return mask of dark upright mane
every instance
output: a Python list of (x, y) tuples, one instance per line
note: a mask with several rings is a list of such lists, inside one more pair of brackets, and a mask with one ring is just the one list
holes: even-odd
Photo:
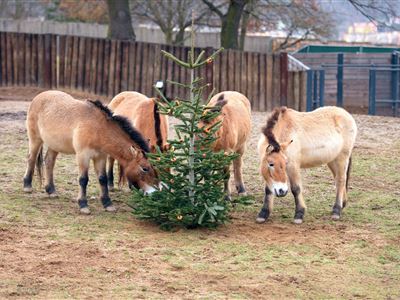
[(282, 114), (286, 111), (287, 107), (280, 107), (274, 109), (270, 117), (268, 118), (267, 123), (262, 129), (263, 134), (265, 135), (267, 139), (269, 144), (273, 147), (273, 152), (278, 152), (282, 149), (281, 148), (274, 135), (273, 132), (274, 127), (278, 121), (280, 114)]
[(89, 103), (93, 104), (96, 108), (100, 110), (105, 114), (107, 119), (116, 123), (122, 130), (124, 132), (130, 137), (130, 139), (146, 153), (150, 152), (148, 144), (143, 137), (140, 132), (135, 129), (127, 118), (118, 115), (114, 115), (112, 111), (98, 100), (87, 100)]
[(159, 114), (157, 102), (154, 100), (153, 99), (154, 104), (153, 115), (154, 115), (154, 119), (155, 133), (157, 140), (157, 142), (156, 142), (158, 146), (161, 150), (163, 140), (162, 137), (162, 135), (160, 127), (161, 120), (160, 119), (160, 114)]
[(217, 100), (216, 104), (215, 105), (216, 107), (220, 107), (222, 110), (222, 108), (226, 103), (227, 105), (228, 100), (224, 98), (224, 94), (221, 94)]

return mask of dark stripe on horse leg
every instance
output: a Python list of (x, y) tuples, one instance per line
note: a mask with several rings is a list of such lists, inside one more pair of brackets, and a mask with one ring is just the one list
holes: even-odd
[(245, 193), (246, 191), (244, 185), (240, 184), (241, 185), (236, 185), (236, 189), (238, 193), (238, 194)]
[(336, 202), (333, 207), (332, 214), (335, 215), (340, 216), (341, 214), (342, 209)]
[(272, 195), (272, 193), (268, 187), (266, 186), (264, 190), (265, 191), (264, 200), (263, 206), (258, 215), (258, 217), (259, 221), (263, 221), (261, 219), (264, 219), (264, 221), (267, 220), (270, 215), (271, 211), (270, 213), (269, 207)]
[(23, 179), (23, 187), (26, 188), (31, 188), (32, 186), (32, 175), (30, 174), (26, 176)]
[(293, 185), (291, 188), (292, 193), (294, 197), (295, 201), (296, 208), (295, 211), (294, 220), (299, 219), (303, 220), (305, 211), (305, 208), (301, 206), (300, 205), (299, 196), (301, 192), (301, 190), (300, 186), (296, 185)]
[(47, 185), (46, 184), (45, 189), (46, 193), (51, 194), (55, 193), (55, 188), (54, 183), (51, 183)]
[(86, 190), (89, 179), (87, 175), (83, 176), (80, 176), (79, 179), (79, 184), (81, 188), (81, 192), (82, 198), (78, 200), (79, 207), (82, 208), (88, 207), (88, 205), (86, 195)]
[(113, 204), (109, 196), (108, 192), (108, 188), (107, 184), (108, 182), (107, 177), (104, 173), (103, 175), (100, 175), (98, 179), (102, 190), (101, 202), (102, 202), (104, 208), (106, 208)]

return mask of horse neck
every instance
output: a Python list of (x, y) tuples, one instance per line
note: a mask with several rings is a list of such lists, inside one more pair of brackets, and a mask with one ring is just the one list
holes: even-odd
[(128, 161), (132, 159), (133, 156), (130, 149), (134, 143), (132, 141), (124, 131), (117, 125), (113, 124), (112, 126), (105, 126), (100, 134), (101, 136), (98, 141), (103, 152), (104, 152), (116, 159), (123, 165)]
[(279, 143), (283, 143), (288, 141), (290, 138), (293, 128), (292, 120), (291, 119), (289, 115), (288, 117), (288, 111), (287, 113), (286, 111), (284, 116), (280, 116), (278, 121), (274, 127), (273, 132), (275, 136)]

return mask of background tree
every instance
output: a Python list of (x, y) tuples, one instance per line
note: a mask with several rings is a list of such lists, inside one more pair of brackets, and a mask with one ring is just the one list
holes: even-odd
[(133, 15), (145, 21), (149, 21), (159, 26), (165, 36), (166, 43), (170, 44), (183, 46), (185, 39), (185, 30), (190, 27), (192, 22), (191, 17), (192, 10), (194, 10), (194, 23), (197, 24), (210, 14), (210, 12), (207, 7), (197, 0), (167, 0), (159, 1), (137, 0), (131, 0), (132, 14)]
[(79, 22), (96, 23), (100, 23), (104, 24), (108, 23), (108, 10), (106, 2), (103, 0), (79, 1), (60, 0), (50, 0), (46, 8), (46, 15), (47, 19), (63, 22)]
[(278, 30), (285, 33), (283, 40), (274, 50), (279, 51), (293, 46), (302, 41), (310, 38), (320, 40), (324, 40), (332, 36), (335, 29), (335, 24), (330, 14), (321, 9), (316, 0), (288, 0), (284, 2), (280, 1), (275, 1), (261, 0), (257, 2), (252, 15), (259, 23), (258, 27), (262, 27), (268, 30)]
[(132, 25), (132, 23), (128, 0), (107, 0), (108, 13), (109, 21), (109, 37), (112, 38), (122, 40), (131, 40), (135, 41), (136, 37)]
[(221, 46), (228, 49), (238, 49), (239, 45), (238, 34), (239, 34), (240, 22), (246, 6), (248, 4), (252, 1), (250, 0), (230, 0), (228, 3), (228, 7), (225, 14), (219, 6), (215, 5), (215, 1), (202, 0), (204, 4), (206, 4), (212, 12), (218, 15), (221, 21), (221, 36), (220, 38), (221, 42)]

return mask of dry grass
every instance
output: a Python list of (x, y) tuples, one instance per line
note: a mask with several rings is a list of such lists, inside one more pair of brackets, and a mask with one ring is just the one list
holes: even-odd
[[(295, 205), (291, 196), (277, 200), (271, 220), (260, 226), (253, 221), (262, 202), (262, 183), (258, 173), (258, 160), (256, 156), (256, 145), (259, 129), (265, 120), (265, 114), (253, 113), (253, 133), (245, 158), (245, 181), (249, 191), (256, 198), (256, 204), (249, 207), (237, 207), (232, 216), (232, 222), (214, 231), (202, 230), (182, 230), (171, 233), (161, 231), (156, 226), (136, 220), (124, 203), (129, 197), (128, 191), (117, 191), (111, 195), (120, 210), (115, 214), (104, 213), (98, 199), (89, 200), (93, 213), (89, 216), (79, 216), (75, 199), (77, 191), (75, 158), (61, 155), (56, 165), (56, 184), (60, 197), (56, 199), (48, 199), (36, 182), (34, 194), (22, 194), (22, 178), (25, 168), (27, 141), (24, 120), (28, 102), (37, 90), (2, 88), (0, 92), (0, 284), (0, 298), (38, 299), (71, 298), (238, 298), (310, 298), (315, 299), (328, 298), (399, 299), (400, 257), (400, 119), (377, 117), (355, 116), (360, 131), (354, 155), (354, 164), (349, 201), (341, 221), (333, 223), (329, 218), (334, 199), (334, 188), (329, 171), (323, 167), (304, 171), (305, 198), (308, 208), (304, 225), (296, 226), (291, 223)], [(89, 196), (97, 197), (97, 187), (93, 179), (89, 189)]]

